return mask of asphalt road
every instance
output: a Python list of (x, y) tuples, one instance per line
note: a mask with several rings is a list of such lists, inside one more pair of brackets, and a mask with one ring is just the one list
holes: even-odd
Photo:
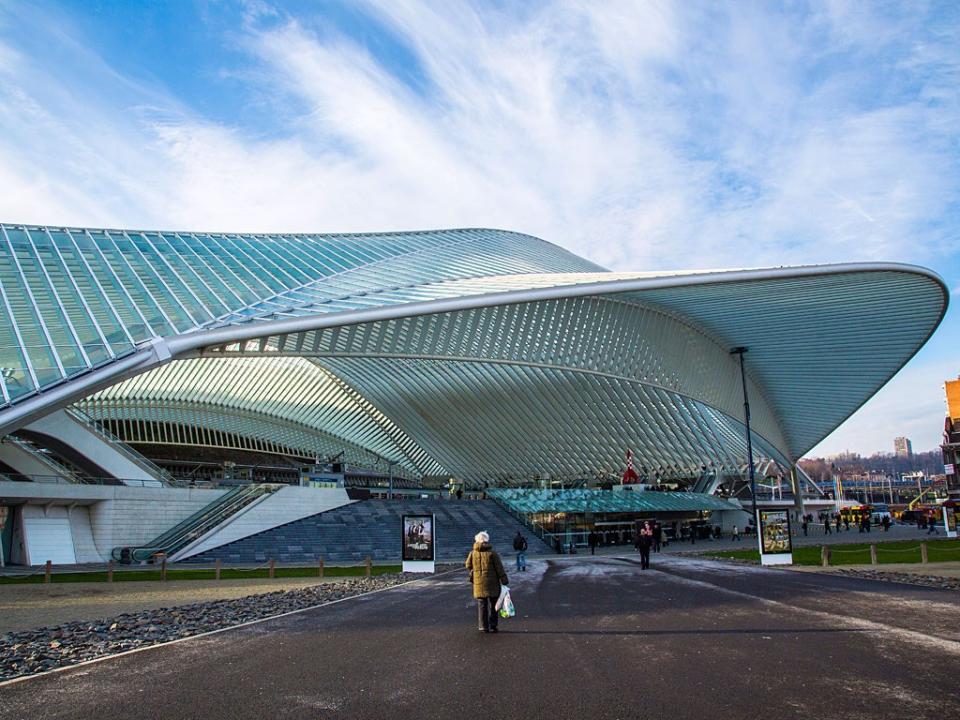
[(576, 557), (537, 561), (526, 574), (512, 573), (512, 590), (518, 614), (495, 635), (477, 634), (475, 611), (465, 574), (459, 572), (226, 632), (140, 652), (0, 687), (0, 718), (95, 718), (99, 720), (169, 718), (484, 718), (578, 718), (724, 718), (941, 718), (960, 713), (960, 598), (957, 593), (860, 579), (731, 565), (680, 557), (654, 556), (654, 569), (642, 572), (634, 559)]

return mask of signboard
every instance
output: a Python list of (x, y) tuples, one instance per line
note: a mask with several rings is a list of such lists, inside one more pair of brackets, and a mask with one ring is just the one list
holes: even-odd
[(954, 474), (955, 470), (955, 468), (954, 464), (950, 463), (946, 463), (944, 466), (946, 475), (950, 475)]
[(759, 537), (761, 564), (766, 565), (792, 564), (792, 544), (789, 513), (787, 510), (758, 510), (759, 520), (758, 527), (760, 528)]
[(433, 514), (425, 515), (402, 515), (402, 559), (404, 572), (434, 572), (436, 535), (435, 518)]
[(952, 507), (943, 507), (945, 529), (947, 537), (951, 537), (953, 538), (957, 537), (957, 524), (956, 509)]
[(335, 489), (343, 486), (341, 481), (336, 478), (331, 478), (320, 476), (308, 476), (301, 478), (301, 486), (316, 488)]

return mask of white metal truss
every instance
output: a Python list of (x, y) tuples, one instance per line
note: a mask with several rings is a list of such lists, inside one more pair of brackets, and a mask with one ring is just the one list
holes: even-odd
[(0, 434), (8, 433), (49, 411), (81, 399), (94, 416), (130, 418), (173, 407), (190, 418), (215, 417), (226, 431), (262, 438), (294, 427), (303, 433), (291, 447), (306, 449), (339, 443), (353, 454), (387, 458), (416, 474), (450, 474), (476, 481), (523, 479), (539, 472), (570, 476), (612, 470), (630, 446), (642, 466), (661, 476), (696, 477), (702, 464), (733, 467), (744, 458), (741, 394), (730, 347), (748, 345), (747, 363), (757, 454), (788, 465), (856, 410), (921, 347), (944, 315), (948, 293), (939, 277), (925, 269), (891, 263), (678, 273), (611, 273), (537, 238), (501, 231), (469, 230), (359, 235), (244, 235), (0, 226), (0, 390)]

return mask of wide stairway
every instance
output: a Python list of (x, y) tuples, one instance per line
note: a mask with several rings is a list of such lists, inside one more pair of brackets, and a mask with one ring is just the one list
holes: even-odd
[(437, 527), (436, 532), (437, 560), (462, 562), (472, 545), (474, 534), (483, 529), (489, 533), (495, 549), (508, 559), (513, 556), (512, 540), (519, 529), (528, 540), (528, 555), (552, 554), (552, 550), (494, 501), (412, 501), (364, 500), (286, 524), (188, 558), (184, 562), (211, 563), (219, 559), (226, 563), (262, 563), (272, 559), (282, 563), (315, 563), (319, 556), (330, 562), (357, 562), (369, 555), (376, 561), (400, 562), (401, 516), (405, 514), (435, 514)]

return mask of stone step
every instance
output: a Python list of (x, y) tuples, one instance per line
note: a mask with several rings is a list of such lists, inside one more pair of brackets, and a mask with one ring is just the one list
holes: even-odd
[(186, 562), (209, 563), (219, 559), (227, 563), (264, 562), (272, 558), (279, 562), (296, 562), (313, 563), (321, 556), (329, 562), (358, 561), (369, 555), (377, 561), (400, 561), (401, 516), (405, 514), (434, 514), (436, 518), (437, 560), (460, 561), (467, 555), (477, 531), (485, 530), (489, 533), (495, 549), (506, 557), (513, 558), (512, 539), (519, 529), (528, 540), (530, 555), (551, 554), (551, 550), (493, 501), (437, 501), (425, 500), (407, 501), (367, 500), (301, 519), (213, 549), (190, 558)]

